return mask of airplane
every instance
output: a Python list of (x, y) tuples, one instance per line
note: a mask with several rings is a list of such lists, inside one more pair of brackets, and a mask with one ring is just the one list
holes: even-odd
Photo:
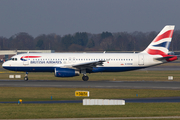
[(87, 73), (105, 72), (119, 72), (135, 70), (149, 67), (177, 60), (177, 56), (168, 54), (169, 52), (169, 48), (171, 41), (175, 25), (166, 25), (149, 45), (144, 51), (137, 53), (81, 53), (31, 53), (19, 54), (14, 56), (9, 60), (3, 63), (3, 68), (13, 71), (21, 71), (26, 72), (24, 79), (26, 82), (28, 79), (28, 72), (54, 72), (55, 76), (58, 77), (71, 77), (78, 76), (83, 73), (82, 80), (84, 81), (88, 81), (89, 77), (88, 78)]

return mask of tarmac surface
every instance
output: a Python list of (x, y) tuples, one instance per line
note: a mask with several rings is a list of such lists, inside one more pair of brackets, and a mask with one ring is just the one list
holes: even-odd
[[(140, 98), (126, 99), (122, 99), (125, 100), (125, 103), (153, 103), (168, 102), (172, 102), (170, 103), (175, 102), (180, 102), (180, 97), (161, 97), (157, 98)], [(61, 100), (57, 101), (52, 100), (50, 101), (23, 101), (23, 104), (45, 104), (60, 103), (82, 103), (82, 100), (63, 100), (65, 101)], [(17, 101), (15, 102), (0, 102), (1, 103), (18, 103)]]
[(180, 90), (180, 82), (175, 82), (171, 81), (165, 82), (143, 81), (135, 81), (131, 82), (123, 81), (63, 81), (45, 80), (31, 80), (27, 81), (19, 80), (0, 80), (0, 87), (6, 87), (4, 86), (11, 87), (49, 87), (66, 88), (110, 88), (127, 89), (167, 89), (176, 90)]

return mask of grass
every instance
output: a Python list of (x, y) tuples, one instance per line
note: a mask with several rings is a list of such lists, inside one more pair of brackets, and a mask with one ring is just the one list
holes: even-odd
[(21, 105), (15, 104), (0, 104), (0, 119), (23, 119), (44, 118), (84, 118), (89, 117), (87, 118), (98, 117), (129, 117), (158, 116), (178, 116), (180, 112), (180, 103), (127, 103), (126, 105), (122, 106), (84, 106), (80, 103), (76, 103), (76, 104), (71, 103), (69, 104), (19, 104)]
[(95, 99), (118, 99), (133, 98), (137, 98), (136, 95), (137, 94), (138, 94), (138, 98), (142, 98), (159, 97), (167, 97), (180, 96), (180, 90), (166, 90), (138, 89), (112, 89), (92, 88), (53, 88), (25, 87), (1, 87), (0, 90), (0, 101), (17, 101), (20, 99), (22, 99), (24, 101), (40, 101), (40, 100), (44, 101), (51, 100), (51, 95), (54, 101), (55, 100), (81, 100), (84, 98), (80, 97), (75, 97), (75, 91), (77, 90), (81, 90), (90, 91), (90, 97), (88, 98)]
[[(89, 81), (125, 81), (168, 81), (168, 76), (173, 76), (173, 81), (180, 81), (180, 71), (130, 71), (128, 72), (115, 72), (99, 73), (87, 74), (89, 77)], [(71, 77), (64, 78), (60, 77), (56, 77), (55, 78), (54, 73), (48, 73), (50, 72), (44, 73), (41, 72), (37, 73), (38, 72), (34, 73), (34, 72), (28, 74), (29, 80), (62, 80), (69, 81), (67, 80), (74, 81), (82, 81), (82, 74), (81, 76)], [(9, 79), (9, 75), (21, 75), (21, 78), (19, 79), (15, 79), (14, 77), (14, 80), (23, 80), (25, 73), (19, 72), (11, 72), (10, 74), (8, 70), (8, 72), (4, 71), (3, 73), (0, 73), (0, 79), (5, 80), (5, 79)]]
[[(77, 118), (110, 117), (133, 117), (154, 116), (178, 116), (180, 112), (180, 103), (128, 103), (124, 106), (84, 106), (80, 103), (58, 104), (19, 104), (0, 104), (0, 119), (22, 119), (45, 118)], [(137, 98), (135, 94), (138, 94), (138, 98), (158, 97), (162, 97), (179, 96), (180, 94), (180, 90), (162, 90), (140, 89), (112, 89), (90, 88), (50, 88), (28, 87), (0, 87), (0, 101), (18, 101), (20, 98), (24, 101), (32, 101), (45, 100), (43, 101), (50, 100), (53, 96), (53, 100), (80, 100), (84, 97), (75, 97), (75, 90), (85, 90), (90, 91), (90, 98), (103, 99), (114, 99), (133, 98)]]

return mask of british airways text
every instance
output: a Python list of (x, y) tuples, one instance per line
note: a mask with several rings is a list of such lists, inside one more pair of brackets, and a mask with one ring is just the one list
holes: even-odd
[(30, 61), (30, 64), (62, 64), (62, 62), (60, 61)]

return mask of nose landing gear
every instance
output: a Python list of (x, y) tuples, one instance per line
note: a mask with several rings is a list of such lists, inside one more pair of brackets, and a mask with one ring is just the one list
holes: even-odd
[(26, 72), (24, 79), (24, 81), (28, 81), (28, 72)]

